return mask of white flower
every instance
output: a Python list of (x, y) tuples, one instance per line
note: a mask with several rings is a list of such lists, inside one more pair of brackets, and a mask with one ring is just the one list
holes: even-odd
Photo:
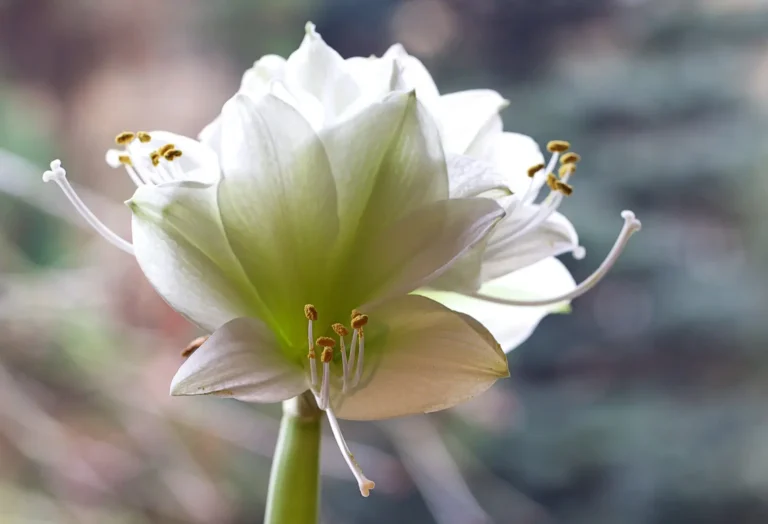
[[(424, 65), (397, 43), (381, 57), (344, 59), (324, 42), (312, 23), (307, 23), (305, 36), (299, 48), (286, 59), (275, 55), (262, 56), (243, 76), (240, 93), (257, 99), (267, 93), (273, 93), (297, 109), (319, 131), (351, 117), (388, 93), (399, 90), (413, 90), (436, 122), (447, 161), (451, 198), (494, 196), (507, 211), (507, 215), (489, 236), (432, 284), (433, 288), (419, 291), (457, 310), (473, 316), (491, 329), (506, 351), (510, 351), (526, 339), (546, 313), (567, 309), (569, 301), (586, 291), (607, 272), (631, 234), (639, 229), (640, 224), (629, 211), (624, 213), (625, 223), (607, 264), (578, 287), (565, 267), (555, 257), (568, 253), (582, 259), (585, 254), (573, 225), (557, 209), (572, 187), (568, 184), (579, 158), (575, 153), (564, 154), (568, 148), (566, 142), (556, 141), (549, 143), (552, 155), (547, 162), (535, 141), (528, 136), (504, 131), (499, 113), (508, 102), (494, 90), (478, 89), (442, 95)], [(202, 131), (201, 140), (216, 149), (221, 125), (218, 118)], [(540, 193), (549, 188), (549, 194), (539, 199)], [(558, 170), (558, 160), (566, 161)]]
[[(128, 204), (133, 212), (133, 251), (148, 280), (173, 308), (213, 334), (182, 365), (170, 386), (173, 395), (211, 394), (256, 402), (279, 402), (311, 389), (327, 413), (340, 446), (365, 495), (372, 486), (346, 448), (335, 417), (369, 420), (444, 409), (474, 396), (508, 374), (506, 357), (490, 333), (479, 323), (432, 300), (409, 293), (431, 281), (460, 256), (484, 238), (504, 212), (494, 200), (481, 198), (450, 199), (448, 176), (437, 129), (412, 92), (392, 93), (346, 120), (317, 133), (295, 108), (269, 93), (257, 100), (238, 94), (223, 107), (216, 153), (193, 140), (184, 143), (194, 154), (179, 148), (152, 142), (159, 134), (120, 135), (131, 157), (123, 163), (134, 170), (140, 185)], [(59, 162), (45, 175), (69, 188)]]

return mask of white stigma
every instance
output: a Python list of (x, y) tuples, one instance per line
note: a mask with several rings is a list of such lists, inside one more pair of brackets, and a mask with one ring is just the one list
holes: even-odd
[(556, 297), (538, 300), (508, 300), (481, 293), (471, 293), (470, 296), (483, 300), (504, 305), (517, 306), (545, 306), (575, 299), (591, 289), (608, 273), (623, 251), (629, 239), (633, 234), (641, 229), (641, 223), (632, 211), (626, 210), (621, 213), (624, 223), (614, 245), (605, 259), (598, 268), (572, 291)]
[(338, 421), (330, 408), (326, 408), (326, 413), (335, 439), (344, 458), (348, 466), (357, 480), (361, 495), (368, 498), (371, 490), (375, 487), (375, 483), (365, 476), (360, 466), (351, 452), (342, 434)]
[(43, 177), (44, 182), (54, 181), (58, 185), (75, 208), (94, 230), (110, 243), (129, 254), (134, 255), (133, 246), (109, 228), (102, 222), (95, 215), (80, 198), (68, 181), (66, 175), (66, 171), (62, 166), (60, 160), (56, 159), (50, 163), (50, 170), (44, 172)]

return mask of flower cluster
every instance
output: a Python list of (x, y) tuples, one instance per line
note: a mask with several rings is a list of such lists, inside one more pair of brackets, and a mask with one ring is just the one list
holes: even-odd
[(138, 188), (127, 203), (132, 211), (132, 244), (112, 232), (86, 207), (69, 184), (58, 160), (43, 177), (58, 183), (75, 206), (105, 239), (134, 255), (149, 281), (171, 306), (212, 335), (187, 348), (186, 359), (171, 383), (172, 395), (210, 394), (255, 402), (277, 402), (312, 390), (364, 495), (374, 486), (363, 474), (342, 437), (337, 418), (371, 420), (444, 409), (479, 394), (508, 373), (505, 354), (527, 338), (544, 314), (561, 309), (603, 277), (640, 224), (628, 210), (616, 245), (598, 270), (578, 287), (556, 256), (569, 252), (583, 257), (574, 228), (556, 209), (573, 191), (572, 181), (579, 158), (565, 141), (550, 141), (547, 160), (530, 137), (503, 131), (499, 112), (507, 103), (496, 91), (478, 90), (441, 95), (422, 63), (396, 44), (381, 57), (342, 59), (308, 23), (303, 43), (288, 59), (266, 55), (245, 73), (240, 89), (196, 140), (162, 131), (120, 133), (106, 160), (113, 167), (123, 167)]

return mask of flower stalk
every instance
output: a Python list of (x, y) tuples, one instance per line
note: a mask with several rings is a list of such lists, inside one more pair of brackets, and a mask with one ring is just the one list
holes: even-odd
[(317, 524), (319, 516), (320, 459), (321, 423), (322, 415), (310, 391), (299, 396), (283, 402), (283, 414), (270, 477), (264, 524)]

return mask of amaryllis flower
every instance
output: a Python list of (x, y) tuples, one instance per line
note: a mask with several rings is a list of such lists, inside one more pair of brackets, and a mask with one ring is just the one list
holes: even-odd
[[(156, 143), (158, 133), (123, 133), (116, 139), (127, 146), (122, 163), (134, 171), (139, 187), (128, 203), (133, 213), (131, 250), (153, 287), (179, 312), (212, 334), (182, 365), (170, 386), (173, 395), (209, 394), (256, 402), (277, 402), (313, 390), (320, 408), (326, 410), (341, 448), (365, 495), (372, 485), (347, 450), (335, 417), (367, 420), (440, 410), (477, 395), (508, 374), (506, 358), (491, 334), (478, 322), (425, 297), (408, 294), (427, 284), (486, 236), (505, 211), (491, 198), (449, 199), (449, 182), (438, 131), (412, 91), (389, 94), (349, 119), (316, 132), (295, 108), (270, 93), (257, 100), (238, 94), (223, 107), (217, 154), (203, 144), (168, 136), (174, 144)], [(44, 175), (68, 188), (60, 162)]]
[[(514, 349), (528, 337), (546, 313), (567, 310), (569, 301), (585, 292), (608, 271), (631, 234), (639, 229), (639, 223), (631, 212), (624, 212), (625, 223), (612, 254), (599, 270), (578, 287), (564, 265), (554, 257), (569, 253), (580, 259), (585, 255), (576, 231), (568, 219), (556, 210), (573, 189), (571, 180), (580, 156), (568, 151), (569, 143), (554, 140), (548, 146), (551, 156), (547, 161), (535, 141), (526, 135), (504, 131), (499, 112), (509, 104), (499, 93), (488, 88), (441, 94), (425, 66), (397, 43), (379, 57), (354, 57), (345, 59), (325, 43), (313, 24), (308, 22), (301, 46), (286, 59), (276, 55), (262, 56), (243, 76), (239, 93), (257, 100), (269, 92), (293, 106), (318, 131), (350, 118), (387, 94), (399, 90), (413, 90), (436, 124), (446, 158), (451, 198), (494, 197), (508, 213), (486, 239), (467, 253), (428, 288), (418, 292), (474, 317), (488, 327), (507, 352)], [(217, 118), (201, 132), (201, 140), (217, 150), (222, 122)]]

